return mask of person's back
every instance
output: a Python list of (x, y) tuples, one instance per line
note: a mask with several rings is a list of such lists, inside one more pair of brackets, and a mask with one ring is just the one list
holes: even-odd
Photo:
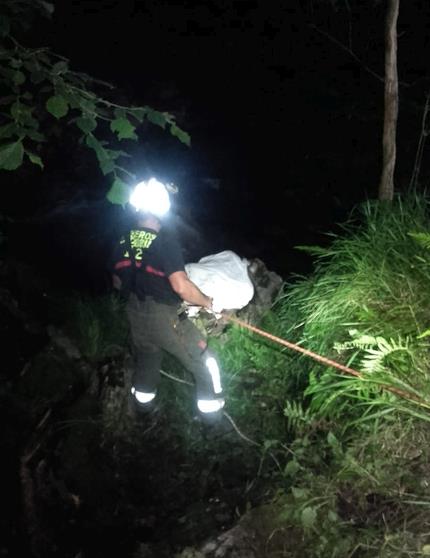
[(135, 287), (135, 293), (139, 299), (143, 300), (145, 296), (149, 296), (162, 303), (176, 305), (181, 301), (179, 295), (172, 289), (168, 277), (176, 271), (183, 270), (184, 266), (180, 245), (171, 232), (162, 228), (158, 231), (142, 225), (140, 227), (131, 229), (119, 240), (114, 271), (118, 276), (134, 275)]
[[(211, 309), (213, 300), (204, 294), (187, 276), (180, 246), (175, 236), (162, 227), (161, 216), (155, 213), (156, 204), (142, 196), (138, 202), (145, 208), (138, 221), (138, 227), (134, 227), (119, 240), (113, 266), (114, 287), (121, 288), (126, 282), (131, 293), (127, 304), (127, 314), (129, 318), (135, 363), (132, 392), (139, 409), (145, 411), (153, 408), (160, 376), (160, 366), (164, 350), (173, 355), (193, 374), (196, 384), (198, 410), (206, 417), (217, 418), (224, 405), (219, 368), (214, 355), (208, 350), (206, 340), (184, 313), (179, 313), (181, 301)], [(163, 189), (163, 184), (153, 182), (150, 189), (144, 182), (138, 185), (146, 196), (154, 195), (157, 187)]]

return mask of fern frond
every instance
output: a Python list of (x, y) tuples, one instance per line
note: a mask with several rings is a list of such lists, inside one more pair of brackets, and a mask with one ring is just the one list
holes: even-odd
[(369, 335), (360, 335), (360, 336), (350, 341), (342, 343), (335, 343), (334, 348), (339, 354), (347, 350), (356, 349), (364, 350), (372, 348), (377, 345), (380, 340), (384, 340), (380, 337), (376, 337)]
[(309, 408), (304, 409), (302, 403), (297, 401), (289, 401), (289, 400), (285, 402), (284, 415), (287, 419), (288, 430), (295, 431), (302, 429), (305, 426), (309, 426), (313, 419)]
[(369, 373), (380, 372), (386, 369), (386, 364), (387, 358), (395, 353), (402, 352), (412, 357), (409, 346), (410, 342), (408, 338), (396, 341), (392, 339), (387, 340), (382, 337), (378, 337), (375, 339), (376, 343), (376, 348), (368, 348), (364, 349), (365, 355), (361, 362), (361, 367), (363, 371)]

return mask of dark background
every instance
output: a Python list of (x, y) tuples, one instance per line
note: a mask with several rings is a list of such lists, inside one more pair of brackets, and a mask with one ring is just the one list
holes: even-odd
[[(169, 111), (192, 136), (191, 150), (151, 125), (142, 130), (139, 146), (130, 145), (133, 154), (132, 167), (138, 173), (153, 173), (180, 186), (175, 205), (189, 260), (217, 251), (231, 248), (246, 258), (259, 257), (284, 276), (310, 270), (310, 258), (293, 249), (296, 244), (327, 243), (325, 232), (336, 230), (336, 223), (346, 220), (355, 204), (376, 196), (381, 167), (381, 146), (383, 115), (383, 82), (371, 72), (383, 77), (385, 2), (353, 2), (233, 0), (216, 1), (58, 0), (52, 22), (39, 23), (26, 38), (34, 46), (46, 45), (70, 59), (73, 68), (115, 84), (119, 100)], [(50, 152), (44, 173), (30, 169), (20, 176), (20, 186), (15, 182), (7, 202), (9, 214), (31, 219), (30, 229), (21, 224), (19, 243), (33, 234), (38, 246), (37, 261), (61, 271), (73, 287), (87, 285), (96, 290), (105, 280), (105, 264), (109, 244), (127, 215), (122, 209), (109, 207), (104, 197), (109, 185), (90, 155), (75, 147), (64, 132)], [(422, 113), (429, 86), (430, 5), (428, 1), (401, 1), (399, 23), (399, 56), (400, 102), (396, 191), (405, 191), (410, 181), (421, 128)], [(424, 188), (430, 170), (425, 152), (419, 181)]]

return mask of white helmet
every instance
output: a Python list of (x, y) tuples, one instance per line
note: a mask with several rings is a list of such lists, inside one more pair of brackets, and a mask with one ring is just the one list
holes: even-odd
[(142, 181), (136, 185), (129, 199), (130, 204), (138, 211), (154, 214), (157, 217), (163, 217), (169, 210), (171, 205), (169, 195), (165, 185), (154, 178), (152, 178), (147, 181)]

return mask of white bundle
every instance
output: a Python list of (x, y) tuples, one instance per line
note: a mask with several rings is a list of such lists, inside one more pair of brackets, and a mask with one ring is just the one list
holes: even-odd
[(247, 305), (253, 297), (254, 293), (254, 288), (247, 271), (249, 261), (242, 259), (232, 251), (224, 251), (217, 254), (204, 257), (197, 263), (190, 263), (185, 266), (186, 272), (192, 282), (196, 284), (203, 293), (213, 298), (213, 306), (214, 312), (218, 313), (223, 310), (236, 309), (240, 309)]

